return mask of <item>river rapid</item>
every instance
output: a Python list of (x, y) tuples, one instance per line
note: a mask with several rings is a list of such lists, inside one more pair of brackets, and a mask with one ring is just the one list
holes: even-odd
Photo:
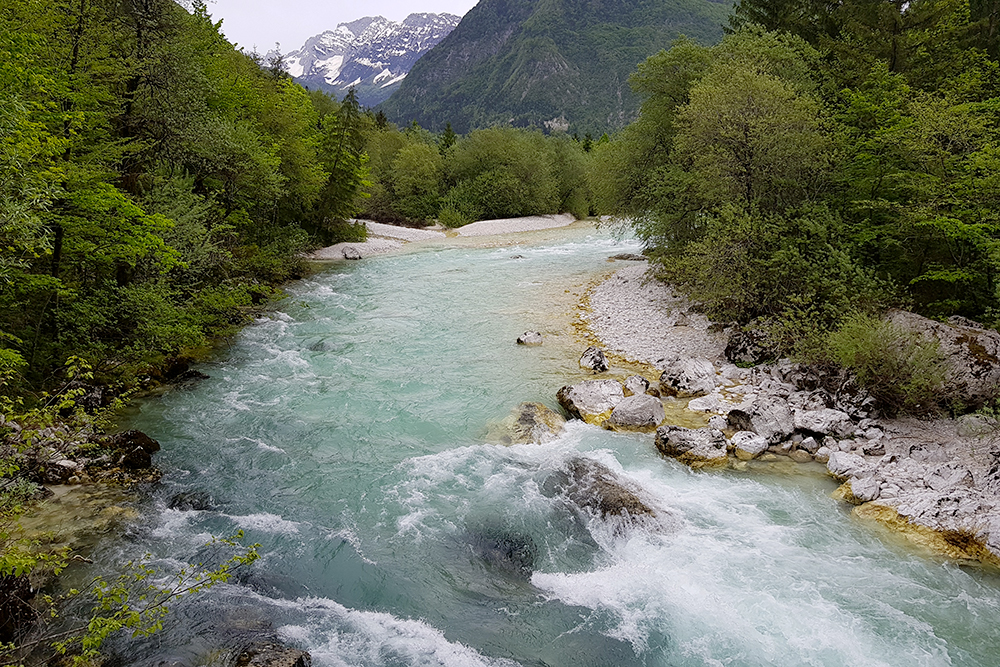
[[(629, 666), (776, 665), (990, 666), (1000, 665), (1000, 580), (994, 573), (941, 561), (852, 518), (848, 507), (829, 497), (836, 485), (817, 468), (780, 466), (763, 471), (696, 472), (657, 455), (651, 435), (615, 434), (577, 422), (547, 445), (497, 445), (496, 426), (521, 401), (540, 401), (554, 408), (557, 388), (584, 378), (576, 362), (586, 342), (574, 323), (587, 286), (613, 268), (607, 256), (638, 250), (639, 245), (578, 223), (566, 229), (520, 235), (515, 246), (486, 247), (450, 239), (384, 257), (340, 263), (288, 287), (288, 297), (200, 368), (211, 378), (137, 403), (120, 426), (141, 429), (162, 442), (155, 463), (166, 473), (139, 509), (143, 518), (98, 547), (94, 559), (106, 565), (149, 553), (160, 573), (206, 558), (206, 540), (241, 529), (260, 546), (261, 559), (234, 581), (175, 604), (162, 632), (149, 639), (117, 639), (109, 646), (124, 665), (220, 665), (226, 647), (264, 630), (309, 653), (317, 667), (473, 665)], [(671, 522), (664, 528), (616, 528), (548, 491), (546, 479), (580, 455), (600, 462), (640, 489)], [(516, 572), (483, 558), (483, 536), (508, 535), (533, 546), (531, 573)], [(212, 497), (212, 510), (168, 510), (169, 499), (182, 492), (205, 492)], [(515, 345), (516, 336), (528, 329), (541, 330), (547, 341), (534, 349)]]

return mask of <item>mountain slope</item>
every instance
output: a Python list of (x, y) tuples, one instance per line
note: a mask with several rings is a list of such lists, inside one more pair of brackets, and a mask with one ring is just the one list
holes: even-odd
[(635, 117), (639, 104), (626, 83), (637, 64), (683, 34), (705, 44), (720, 40), (730, 5), (699, 0), (483, 0), (463, 18), (456, 30), (418, 61), (394, 95), (379, 107), (396, 123), (419, 122), (422, 126), (438, 131), (449, 121), (458, 132), (500, 123), (598, 133), (622, 127)]
[(326, 31), (309, 39), (300, 50), (283, 55), (286, 69), (300, 84), (342, 97), (353, 86), (362, 105), (373, 106), (389, 97), (420, 57), (447, 36), (459, 23), (460, 17), (449, 14), (413, 13), (401, 22), (394, 22), (381, 17), (367, 17), (339, 25), (333, 30)]

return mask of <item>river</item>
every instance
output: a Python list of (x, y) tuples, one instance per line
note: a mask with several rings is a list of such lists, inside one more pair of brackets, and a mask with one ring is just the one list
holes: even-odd
[[(175, 605), (161, 633), (147, 640), (119, 639), (109, 645), (124, 665), (218, 665), (221, 645), (264, 628), (309, 653), (317, 667), (440, 665), (623, 666), (788, 665), (990, 666), (1000, 662), (1000, 581), (994, 573), (941, 561), (852, 518), (848, 508), (829, 497), (836, 484), (817, 469), (777, 467), (768, 472), (696, 472), (656, 454), (651, 435), (615, 434), (576, 422), (550, 444), (506, 446), (494, 443), (494, 426), (523, 400), (555, 404), (556, 389), (583, 376), (575, 361), (586, 344), (574, 326), (579, 299), (596, 276), (613, 268), (605, 258), (639, 246), (579, 225), (521, 237), (517, 246), (482, 247), (450, 240), (408, 252), (337, 265), (288, 287), (288, 297), (201, 367), (211, 379), (140, 401), (125, 414), (122, 426), (146, 430), (164, 445), (154, 461), (166, 474), (140, 508), (143, 519), (98, 547), (95, 559), (104, 564), (151, 553), (154, 567), (165, 573), (204, 557), (207, 539), (244, 529), (263, 557), (237, 579)], [(581, 454), (603, 463), (641, 490), (674, 524), (664, 529), (617, 529), (547, 491), (546, 479)], [(530, 577), (483, 560), (482, 535), (509, 534), (534, 546)], [(211, 495), (212, 510), (168, 510), (169, 498), (192, 490)], [(547, 342), (533, 349), (513, 344), (528, 329), (542, 330)]]

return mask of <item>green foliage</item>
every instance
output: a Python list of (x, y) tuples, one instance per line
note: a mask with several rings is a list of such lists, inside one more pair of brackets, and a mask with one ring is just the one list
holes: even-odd
[(862, 387), (869, 391), (883, 413), (894, 414), (899, 412), (918, 413), (931, 413), (946, 405), (949, 398), (942, 393), (942, 386), (945, 375), (945, 361), (935, 341), (929, 341), (911, 332), (907, 332), (884, 320), (871, 315), (855, 314), (844, 319), (840, 327), (828, 334), (825, 341), (827, 359), (852, 372)]
[(460, 133), (500, 125), (545, 129), (568, 123), (568, 132), (599, 134), (619, 129), (635, 118), (639, 100), (624, 83), (636, 64), (682, 34), (707, 44), (719, 40), (729, 6), (704, 0), (662, 0), (634, 3), (598, 3), (581, 0), (553, 0), (545, 2), (483, 0), (467, 14), (446, 40), (420, 58), (389, 100), (380, 105), (391, 120), (404, 125), (413, 120), (435, 131), (443, 130), (447, 121)]

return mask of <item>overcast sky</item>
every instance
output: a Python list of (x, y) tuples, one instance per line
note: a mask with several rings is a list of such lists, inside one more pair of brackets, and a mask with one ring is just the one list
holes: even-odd
[(478, 0), (365, 0), (358, 2), (341, 0), (207, 0), (208, 10), (215, 20), (223, 19), (223, 32), (229, 40), (251, 51), (255, 46), (260, 53), (265, 53), (274, 47), (275, 42), (279, 42), (284, 53), (299, 49), (308, 38), (346, 22), (367, 16), (382, 16), (398, 22), (411, 13), (451, 13), (462, 17)]

